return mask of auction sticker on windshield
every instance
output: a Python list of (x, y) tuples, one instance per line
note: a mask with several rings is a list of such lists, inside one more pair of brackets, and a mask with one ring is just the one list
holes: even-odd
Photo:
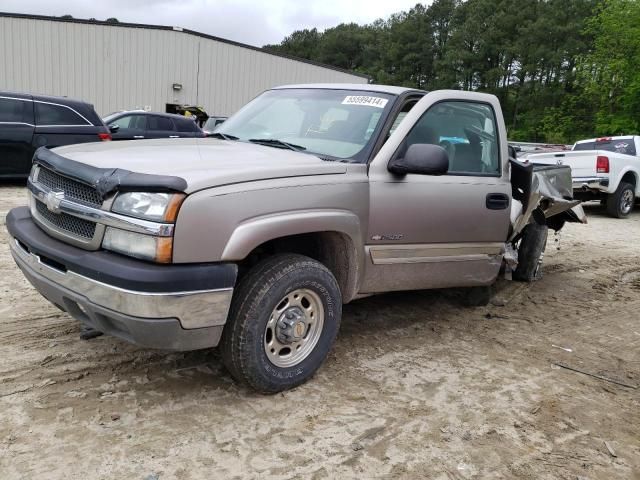
[(343, 100), (342, 104), (349, 105), (354, 105), (371, 106), (379, 108), (383, 108), (387, 105), (388, 100), (384, 98), (371, 96), (348, 96)]

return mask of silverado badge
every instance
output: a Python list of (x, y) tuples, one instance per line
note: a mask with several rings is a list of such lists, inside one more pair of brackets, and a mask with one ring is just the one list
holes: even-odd
[(60, 205), (64, 197), (64, 191), (49, 191), (45, 197), (45, 202), (47, 206), (47, 209), (53, 213), (57, 214), (61, 214)]

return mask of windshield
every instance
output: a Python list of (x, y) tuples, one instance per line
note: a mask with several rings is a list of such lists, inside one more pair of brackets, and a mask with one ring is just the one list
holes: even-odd
[(637, 155), (633, 138), (613, 139), (605, 138), (594, 141), (579, 143), (575, 144), (573, 151), (597, 150), (601, 150), (623, 154), (632, 155)]
[(249, 141), (287, 148), (285, 143), (301, 151), (318, 155), (357, 162), (364, 162), (373, 143), (374, 134), (381, 126), (383, 117), (387, 115), (392, 105), (392, 95), (362, 91), (318, 89), (280, 89), (265, 92), (248, 104), (236, 114), (216, 129), (217, 133), (237, 138), (242, 141)]

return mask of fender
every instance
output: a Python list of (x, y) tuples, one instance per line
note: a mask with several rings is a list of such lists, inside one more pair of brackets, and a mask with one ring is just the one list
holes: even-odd
[(304, 210), (260, 216), (250, 219), (242, 223), (234, 230), (225, 246), (220, 260), (226, 262), (238, 261), (247, 257), (253, 249), (268, 241), (294, 235), (318, 232), (334, 232), (346, 235), (351, 241), (351, 250), (346, 257), (352, 259), (347, 267), (348, 291), (342, 293), (349, 299), (356, 293), (364, 268), (364, 247), (361, 224), (358, 216), (348, 210)]
[(635, 179), (635, 186), (636, 184), (635, 192), (636, 196), (640, 196), (640, 175), (637, 169), (632, 166), (625, 166), (618, 174), (616, 177), (615, 187), (611, 190), (612, 186), (609, 187), (611, 191), (612, 193), (616, 191), (622, 180), (625, 175), (630, 172), (634, 175)]
[(363, 248), (362, 234), (358, 217), (349, 211), (335, 210), (307, 210), (261, 216), (250, 219), (240, 224), (232, 233), (222, 253), (221, 261), (236, 261), (244, 259), (253, 249), (268, 241), (287, 236), (299, 234), (318, 232), (335, 232), (348, 234), (359, 256)]

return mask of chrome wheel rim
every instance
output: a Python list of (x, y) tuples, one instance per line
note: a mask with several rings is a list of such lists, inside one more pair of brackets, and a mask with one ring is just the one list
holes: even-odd
[(630, 212), (632, 208), (634, 201), (634, 193), (630, 190), (625, 190), (622, 196), (621, 201), (621, 209), (623, 214), (626, 214)]
[(300, 363), (309, 356), (316, 346), (321, 335), (324, 321), (324, 307), (318, 294), (308, 289), (296, 289), (281, 299), (271, 313), (265, 329), (263, 341), (265, 354), (271, 363), (278, 367), (285, 368), (294, 366)]

